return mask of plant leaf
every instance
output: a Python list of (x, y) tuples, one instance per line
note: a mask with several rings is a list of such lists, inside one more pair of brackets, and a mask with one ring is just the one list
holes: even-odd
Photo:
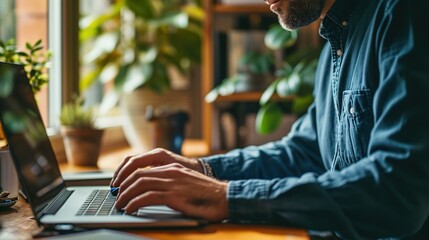
[(205, 99), (204, 97), (205, 102), (210, 103), (212, 103), (216, 100), (219, 95), (218, 91), (219, 91), (218, 87), (217, 87), (213, 89), (205, 96)]
[(259, 101), (260, 105), (264, 105), (267, 104), (275, 92), (276, 90), (277, 84), (279, 83), (279, 79), (276, 80), (270, 84), (267, 88), (263, 93)]
[(126, 4), (130, 10), (134, 12), (136, 15), (141, 17), (144, 19), (150, 19), (154, 17), (155, 15), (155, 10), (152, 0), (125, 0)]
[(275, 103), (270, 103), (264, 106), (258, 111), (256, 119), (256, 129), (258, 133), (263, 134), (267, 134), (271, 133), (278, 128), (282, 120), (283, 114), (281, 108)]
[(99, 36), (95, 41), (92, 50), (86, 54), (85, 53), (84, 59), (84, 63), (90, 63), (99, 59), (102, 55), (113, 51), (115, 47), (118, 43), (119, 39), (118, 33), (114, 32), (108, 32)]
[(297, 95), (300, 89), (301, 81), (301, 79), (299, 75), (294, 73), (288, 77), (286, 77), (281, 79), (276, 87), (276, 91), (278, 95), (282, 97), (286, 97), (294, 95)]
[(103, 99), (100, 105), (100, 113), (104, 114), (108, 112), (111, 109), (116, 106), (117, 103), (119, 102), (120, 96), (115, 90), (111, 90), (104, 94)]
[(275, 25), (269, 29), (266, 34), (264, 40), (266, 46), (271, 49), (276, 50), (282, 48), (286, 48), (291, 46), (295, 44), (298, 35), (297, 31), (288, 31), (284, 29), (279, 25)]
[(128, 93), (132, 91), (146, 83), (151, 76), (153, 72), (153, 68), (151, 64), (143, 63), (139, 64), (133, 64), (130, 68), (125, 77), (125, 82), (123, 87), (124, 93)]
[(177, 12), (175, 13), (169, 13), (164, 15), (157, 19), (153, 20), (150, 21), (150, 24), (156, 27), (160, 27), (164, 26), (181, 28), (185, 28), (188, 26), (189, 22), (189, 18), (187, 14), (182, 12)]
[(293, 112), (298, 114), (302, 114), (306, 112), (308, 108), (312, 103), (314, 99), (312, 94), (308, 94), (308, 95), (300, 97), (295, 98), (293, 102), (292, 109)]

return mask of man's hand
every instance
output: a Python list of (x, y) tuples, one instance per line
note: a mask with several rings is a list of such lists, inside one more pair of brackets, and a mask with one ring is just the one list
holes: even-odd
[[(227, 188), (227, 183), (210, 178), (194, 170), (187, 168), (180, 164), (174, 163), (166, 165), (160, 164), (156, 167), (138, 168), (138, 166), (145, 167), (149, 165), (153, 166), (156, 161), (152, 161), (146, 164), (145, 157), (140, 156), (133, 161), (132, 166), (129, 166), (125, 172), (124, 167), (119, 171), (118, 176), (121, 180), (114, 180), (114, 186), (120, 187), (116, 205), (117, 209), (124, 209), (126, 213), (132, 213), (136, 211), (141, 207), (152, 205), (165, 205), (188, 216), (204, 218), (210, 221), (220, 221), (228, 218), (228, 208), (226, 196)], [(172, 160), (168, 158), (164, 163)]]
[(127, 156), (120, 165), (115, 172), (112, 179), (111, 184), (112, 187), (117, 187), (131, 174), (136, 170), (141, 168), (150, 167), (155, 167), (162, 166), (174, 163), (178, 163), (185, 167), (202, 173), (203, 171), (202, 167), (198, 160), (194, 159), (187, 158), (173, 153), (164, 149), (158, 148), (153, 150), (146, 153), (137, 155)]

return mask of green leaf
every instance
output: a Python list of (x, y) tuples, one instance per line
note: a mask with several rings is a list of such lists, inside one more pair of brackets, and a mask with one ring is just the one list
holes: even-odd
[(187, 13), (189, 17), (199, 21), (203, 21), (205, 17), (205, 13), (203, 9), (200, 7), (196, 5), (192, 4), (193, 5), (186, 5), (183, 9), (183, 11)]
[(41, 45), (42, 41), (40, 38), (34, 45), (34, 47), (42, 46)]
[(42, 50), (44, 48), (42, 47), (37, 47), (32, 49), (31, 50), (31, 54), (33, 54), (37, 52), (38, 51)]
[(292, 74), (291, 76), (282, 78), (276, 87), (276, 91), (278, 95), (282, 97), (286, 97), (294, 95), (297, 95), (300, 89), (301, 83), (301, 79), (299, 75), (297, 74)]
[(128, 93), (145, 84), (152, 75), (153, 71), (153, 68), (151, 64), (143, 63), (139, 64), (133, 64), (129, 69), (126, 76), (125, 77), (125, 81), (123, 87), (124, 93)]
[(100, 82), (104, 84), (109, 82), (113, 80), (116, 75), (118, 74), (119, 68), (118, 64), (114, 62), (111, 62), (104, 66), (103, 69), (99, 75)]
[(101, 58), (102, 55), (112, 52), (115, 48), (118, 43), (119, 39), (118, 33), (114, 32), (108, 32), (101, 35), (97, 38), (96, 39), (93, 46), (95, 46), (89, 52), (84, 55), (84, 60), (83, 58), (84, 63), (90, 63), (95, 61)]
[(111, 109), (116, 106), (119, 101), (120, 97), (120, 96), (117, 91), (113, 90), (111, 90), (104, 94), (103, 99), (100, 105), (100, 113), (104, 114), (108, 112)]
[(270, 103), (264, 106), (258, 111), (256, 119), (256, 129), (258, 133), (263, 134), (267, 134), (271, 133), (276, 130), (279, 126), (282, 120), (283, 114), (281, 108), (275, 103)]
[(182, 12), (178, 12), (174, 13), (169, 13), (160, 17), (160, 18), (153, 20), (150, 21), (150, 24), (156, 27), (166, 26), (170, 27), (185, 28), (188, 26), (189, 22), (189, 18), (187, 14)]
[(205, 102), (209, 103), (213, 103), (217, 98), (219, 95), (219, 88), (217, 87), (213, 89), (205, 96), (205, 99), (204, 97)]
[(120, 67), (118, 72), (115, 78), (114, 79), (114, 84), (116, 91), (121, 92), (123, 88), (123, 86), (125, 82), (125, 78), (127, 74), (128, 70), (130, 66), (131, 65), (124, 65)]
[(90, 72), (81, 78), (79, 82), (79, 87), (80, 91), (83, 91), (89, 87), (100, 74), (102, 72), (103, 68), (104, 67), (97, 67), (95, 70)]
[(125, 0), (125, 2), (129, 9), (134, 12), (137, 16), (141, 17), (144, 19), (152, 19), (155, 15), (155, 8), (152, 2), (152, 0)]
[(291, 46), (294, 45), (297, 39), (298, 35), (297, 31), (289, 31), (284, 29), (279, 25), (275, 25), (269, 29), (266, 34), (264, 40), (266, 46), (271, 49), (275, 50), (283, 48), (286, 48)]
[(201, 63), (201, 51), (202, 45), (201, 36), (197, 33), (188, 29), (178, 29), (178, 30), (170, 34), (170, 39), (169, 43), (175, 50), (175, 54), (180, 58), (186, 58), (196, 63)]
[(167, 71), (167, 67), (164, 65), (157, 62), (156, 61), (153, 65), (153, 73), (151, 77), (147, 82), (145, 86), (147, 86), (152, 90), (156, 92), (161, 93), (170, 87), (170, 82), (169, 77)]
[(267, 87), (267, 88), (263, 93), (259, 101), (260, 105), (264, 105), (267, 104), (275, 92), (276, 90), (277, 84), (279, 83), (279, 79), (277, 79)]
[(141, 50), (140, 54), (139, 55), (139, 61), (143, 63), (149, 63), (154, 62), (156, 58), (158, 55), (158, 49), (155, 47), (150, 47), (149, 49)]
[(223, 96), (225, 96), (230, 95), (234, 93), (236, 89), (237, 76), (233, 76), (233, 77), (225, 79), (221, 84), (219, 87), (219, 94)]
[(18, 55), (22, 57), (29, 57), (29, 55), (27, 53), (23, 52), (17, 52)]
[(82, 41), (86, 41), (95, 37), (99, 34), (102, 27), (105, 23), (109, 23), (109, 21), (120, 21), (120, 13), (124, 5), (124, 1), (118, 1), (113, 5), (112, 5), (108, 12), (105, 14), (100, 15), (96, 17), (92, 16), (85, 17), (80, 19), (79, 25), (81, 26), (81, 30), (79, 32), (79, 40)]
[(295, 98), (292, 106), (292, 110), (294, 113), (301, 114), (305, 113), (310, 105), (311, 105), (314, 99), (313, 98), (312, 94), (308, 94), (308, 95), (300, 97)]

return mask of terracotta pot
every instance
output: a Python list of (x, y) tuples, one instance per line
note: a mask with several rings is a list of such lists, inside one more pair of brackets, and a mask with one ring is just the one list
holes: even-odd
[(101, 143), (102, 136), (104, 131), (99, 129), (78, 128), (68, 127), (62, 127), (61, 132), (63, 138), (66, 155), (69, 162), (74, 165), (83, 166), (97, 166)]

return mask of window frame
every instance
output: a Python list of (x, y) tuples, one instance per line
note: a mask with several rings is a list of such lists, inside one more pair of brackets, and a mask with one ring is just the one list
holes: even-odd
[(79, 1), (73, 0), (48, 0), (48, 29), (49, 49), (53, 52), (51, 60), (51, 66), (49, 71), (50, 79), (48, 86), (48, 110), (49, 128), (59, 129), (60, 126), (59, 117), (62, 105), (70, 100), (73, 93), (78, 92), (79, 82), (79, 31), (78, 27), (79, 15)]

